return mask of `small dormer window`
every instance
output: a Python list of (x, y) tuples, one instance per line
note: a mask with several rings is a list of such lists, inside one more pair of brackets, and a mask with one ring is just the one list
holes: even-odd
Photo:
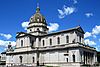
[(39, 19), (36, 20), (39, 22)]

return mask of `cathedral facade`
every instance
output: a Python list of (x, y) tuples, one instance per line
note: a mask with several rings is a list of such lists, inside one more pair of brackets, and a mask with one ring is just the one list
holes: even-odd
[(46, 66), (57, 66), (62, 67), (73, 66), (80, 67), (82, 65), (87, 64), (92, 65), (96, 63), (97, 61), (97, 53), (95, 48), (89, 46), (84, 44), (84, 33), (83, 29), (79, 26), (66, 30), (61, 31), (52, 33), (48, 33), (48, 30), (46, 20), (44, 16), (40, 13), (40, 9), (41, 8), (37, 7), (36, 12), (30, 19), (30, 23), (29, 23), (27, 28), (27, 32), (18, 32), (16, 36), (16, 46), (14, 50), (13, 51), (10, 45), (6, 53), (7, 57), (6, 60), (6, 64), (7, 66), (18, 65), (35, 66), (43, 65)]

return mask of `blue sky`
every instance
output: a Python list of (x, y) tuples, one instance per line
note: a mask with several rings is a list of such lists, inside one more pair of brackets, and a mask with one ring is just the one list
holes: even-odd
[(99, 52), (100, 50), (100, 18), (100, 0), (37, 0), (39, 1), (35, 0), (0, 0), (0, 52), (4, 50), (5, 50), (10, 41), (12, 45), (15, 45), (15, 40), (16, 42), (15, 35), (16, 37), (16, 32), (24, 31), (24, 32), (26, 31), (25, 28), (26, 27), (28, 22), (29, 22), (30, 17), (34, 14), (36, 9), (37, 3), (38, 2), (40, 6), (41, 12), (45, 17), (47, 21), (48, 27), (51, 29), (48, 31), (53, 32), (63, 30), (65, 30), (69, 28), (75, 27), (80, 25), (86, 33), (85, 34), (85, 43), (90, 44), (88, 45), (95, 47)]

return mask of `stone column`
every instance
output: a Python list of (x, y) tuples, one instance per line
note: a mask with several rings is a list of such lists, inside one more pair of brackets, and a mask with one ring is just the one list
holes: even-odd
[(93, 54), (93, 58), (94, 58), (93, 62), (94, 62), (93, 64), (95, 64), (95, 59), (95, 54)]
[(39, 47), (39, 38), (36, 38), (36, 47)]
[(37, 50), (36, 48), (37, 60), (37, 66), (39, 66), (39, 45), (40, 47), (39, 43), (40, 45), (39, 38), (37, 36), (36, 40), (36, 44)]
[(86, 63), (86, 51), (85, 53), (85, 65)]
[(84, 52), (84, 65), (85, 63), (85, 50)]
[(91, 59), (91, 65), (92, 63), (92, 53), (90, 53)]
[(31, 45), (30, 44), (30, 38), (28, 36), (27, 41), (27, 46)]

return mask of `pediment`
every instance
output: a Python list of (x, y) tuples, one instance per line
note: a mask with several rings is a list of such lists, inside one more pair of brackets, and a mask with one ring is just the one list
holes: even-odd
[(78, 31), (79, 31), (83, 33), (84, 33), (83, 29), (80, 27), (79, 26)]
[(26, 35), (26, 33), (22, 32), (18, 32), (16, 37), (21, 37)]
[(21, 34), (18, 36), (24, 36), (26, 34)]

